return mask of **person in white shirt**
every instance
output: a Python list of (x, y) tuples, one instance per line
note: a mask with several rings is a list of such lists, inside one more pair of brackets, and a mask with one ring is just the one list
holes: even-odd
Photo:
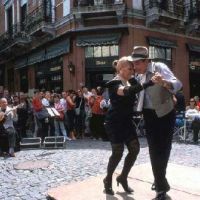
[(16, 109), (11, 109), (13, 108), (8, 107), (8, 102), (6, 98), (1, 98), (0, 101), (0, 115), (2, 120), (2, 124), (5, 131), (8, 135), (9, 149), (9, 154), (11, 157), (15, 157), (15, 154), (14, 150), (16, 141), (16, 132), (13, 123), (13, 121), (17, 121), (18, 118), (17, 117)]
[(198, 144), (198, 137), (200, 129), (200, 114), (198, 106), (196, 106), (196, 103), (194, 98), (191, 98), (190, 101), (189, 106), (186, 107), (186, 111), (185, 116), (187, 120), (188, 125), (192, 127), (191, 128), (193, 131), (193, 142), (196, 144)]

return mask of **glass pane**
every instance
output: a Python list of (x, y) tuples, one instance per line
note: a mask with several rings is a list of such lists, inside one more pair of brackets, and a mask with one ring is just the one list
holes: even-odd
[(149, 49), (149, 57), (153, 59), (155, 58), (155, 51), (153, 46), (150, 46)]
[(94, 0), (94, 5), (102, 5), (103, 4), (103, 0)]
[(95, 56), (93, 54), (93, 47), (86, 47), (85, 50), (85, 57), (88, 58)]
[(165, 59), (165, 48), (155, 47), (155, 58), (158, 58)]
[(102, 57), (109, 57), (110, 55), (110, 53), (109, 46), (102, 46)]
[(166, 51), (166, 60), (171, 60), (172, 58), (171, 48), (167, 48)]
[(96, 46), (98, 47), (94, 47), (94, 57), (101, 57), (102, 56), (101, 53), (101, 46)]
[(112, 45), (114, 46), (110, 46), (110, 50), (111, 56), (118, 56), (119, 54), (119, 49), (118, 45)]

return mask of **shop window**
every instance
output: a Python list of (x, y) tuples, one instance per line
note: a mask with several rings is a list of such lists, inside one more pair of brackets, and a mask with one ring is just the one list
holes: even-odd
[(109, 46), (103, 46), (102, 49), (102, 57), (109, 57), (110, 53), (109, 50), (110, 52)]
[(85, 49), (85, 56), (86, 58), (101, 57), (105, 57), (118, 56), (119, 54), (119, 46), (117, 45), (114, 45), (110, 46), (103, 46), (87, 47)]
[(111, 52), (110, 50), (111, 54), (110, 56), (118, 56), (119, 54), (119, 49), (118, 45), (114, 45), (110, 47)]
[(94, 51), (93, 47), (86, 47), (85, 50), (85, 56), (86, 58), (93, 57), (94, 57), (94, 53), (93, 49)]
[(101, 46), (96, 46), (98, 47), (94, 47), (94, 57), (102, 57)]
[(43, 63), (37, 66), (36, 71), (36, 87), (39, 89), (49, 90), (50, 91), (61, 92), (63, 87), (63, 65), (62, 61), (56, 60), (50, 60), (50, 61)]
[(154, 46), (150, 46), (149, 49), (149, 54), (150, 58), (154, 59), (167, 60), (171, 61), (171, 48), (158, 47)]

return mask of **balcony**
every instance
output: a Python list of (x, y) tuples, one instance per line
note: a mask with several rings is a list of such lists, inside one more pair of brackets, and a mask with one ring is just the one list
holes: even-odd
[(146, 25), (152, 27), (174, 28), (176, 27), (176, 29), (179, 28), (181, 29), (184, 28), (185, 16), (185, 8), (183, 4), (184, 3), (172, 3), (172, 1), (170, 0), (164, 0), (160, 1), (156, 0), (145, 0), (144, 3), (145, 10), (146, 16)]
[(23, 30), (23, 26), (21, 23), (17, 23), (8, 29), (9, 30), (1, 35), (0, 36), (0, 53), (7, 53), (11, 52), (14, 54), (18, 53), (19, 48), (20, 50), (29, 45), (30, 41), (30, 39), (27, 35)]
[(32, 36), (38, 36), (38, 37), (50, 35), (53, 36), (55, 36), (55, 32), (54, 23), (53, 25), (54, 20), (52, 16), (52, 11), (53, 7), (46, 5), (41, 5), (34, 10), (28, 14), (27, 14), (26, 18), (25, 27), (25, 31)]
[(190, 9), (188, 15), (188, 21), (187, 32), (192, 35), (194, 36), (198, 36), (196, 35), (200, 36), (200, 3), (198, 4), (193, 8)]
[(82, 21), (82, 23), (85, 19), (88, 20), (90, 18), (97, 20), (101, 18), (102, 19), (106, 19), (117, 18), (119, 23), (123, 22), (122, 21), (125, 9), (125, 4), (123, 0), (106, 0), (108, 1), (102, 0), (90, 1), (85, 0), (83, 4), (83, 1), (78, 1), (78, 2), (77, 6), (75, 3), (74, 9), (73, 7), (72, 12), (75, 16), (78, 21)]

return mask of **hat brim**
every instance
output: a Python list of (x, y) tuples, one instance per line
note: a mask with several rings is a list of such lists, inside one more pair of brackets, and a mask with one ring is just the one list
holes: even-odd
[(131, 62), (138, 61), (139, 60), (150, 59), (152, 58), (147, 57), (149, 58), (140, 57), (136, 57), (134, 58), (131, 56), (127, 56), (127, 60)]

